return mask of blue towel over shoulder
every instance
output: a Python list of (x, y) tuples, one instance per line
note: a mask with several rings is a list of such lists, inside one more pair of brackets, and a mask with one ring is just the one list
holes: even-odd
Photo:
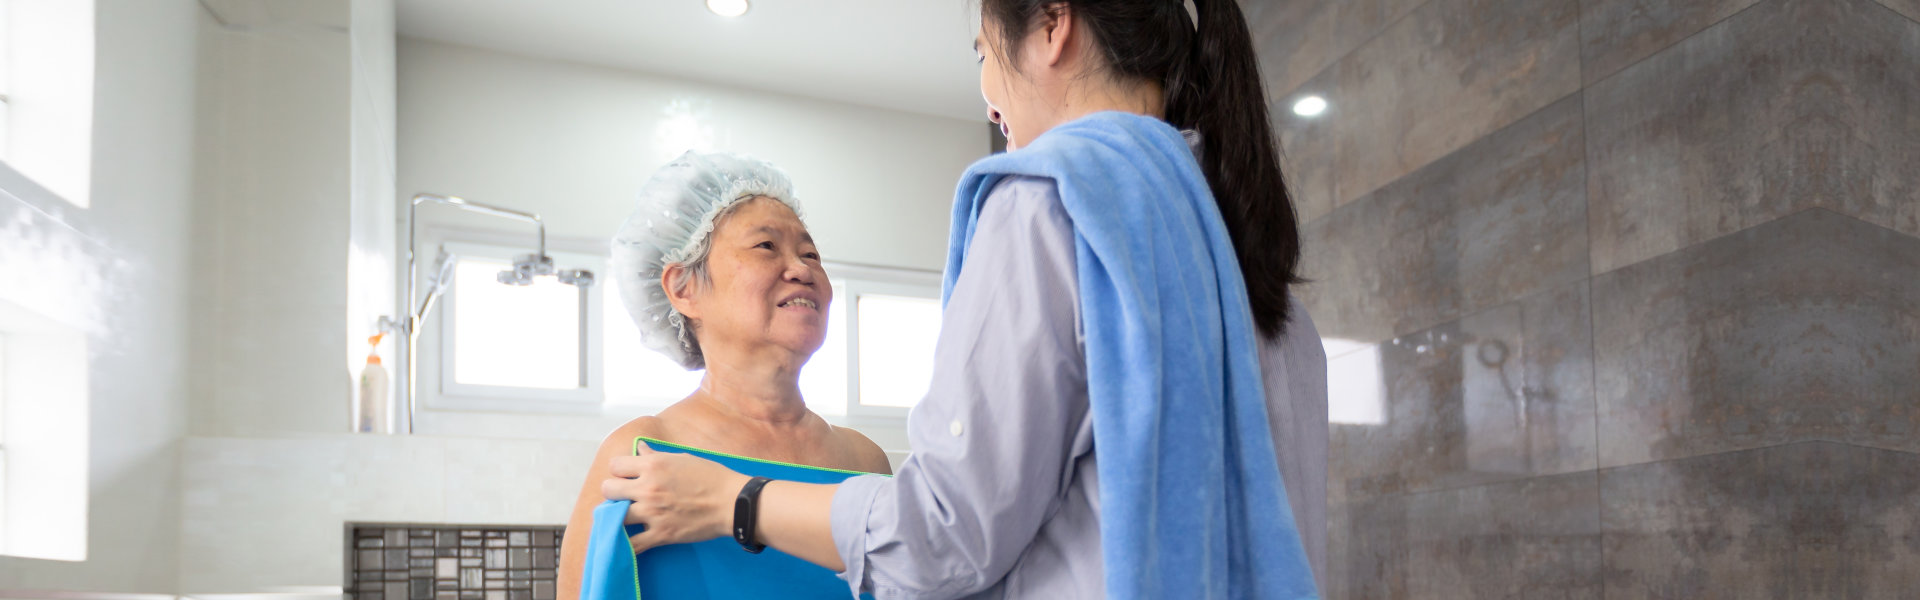
[[(643, 599), (698, 600), (724, 600), (778, 598), (841, 600), (848, 597), (847, 585), (830, 570), (767, 547), (761, 554), (748, 554), (730, 537), (694, 543), (658, 547), (636, 555), (627, 536), (640, 532), (641, 526), (625, 526), (628, 501), (607, 501), (594, 510), (581, 588), (581, 600), (636, 600)], [(689, 454), (712, 460), (742, 474), (808, 483), (834, 484), (861, 473), (765, 461), (722, 454), (648, 439), (635, 439), (657, 451)]]
[(1313, 599), (1318, 593), (1288, 504), (1268, 424), (1256, 336), (1244, 281), (1230, 239), (1200, 167), (1181, 134), (1162, 120), (1124, 113), (1102, 111), (1053, 128), (1025, 148), (983, 159), (969, 168), (958, 187), (944, 288), (948, 297), (961, 270), (980, 210), (996, 183), (1009, 175), (1051, 178), (1073, 225), (1099, 479), (1102, 547), (1107, 595), (1117, 599), (1180, 598)]

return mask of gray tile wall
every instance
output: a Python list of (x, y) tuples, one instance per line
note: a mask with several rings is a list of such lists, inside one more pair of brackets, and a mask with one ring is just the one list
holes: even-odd
[(558, 556), (563, 526), (502, 527), (498, 526), (347, 524), (346, 600), (555, 600)]
[[(1307, 238), (1301, 297), (1333, 349), (1331, 453), (1329, 598), (1910, 598), (1920, 584), (1920, 346), (1920, 76), (1920, 2), (1908, 0), (1244, 0)], [(1326, 96), (1332, 107), (1319, 118), (1298, 118), (1287, 108), (1306, 93)]]

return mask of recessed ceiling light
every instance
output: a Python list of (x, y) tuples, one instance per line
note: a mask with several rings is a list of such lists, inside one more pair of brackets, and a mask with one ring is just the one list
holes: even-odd
[(1326, 100), (1318, 96), (1307, 96), (1297, 101), (1293, 106), (1293, 110), (1297, 115), (1305, 117), (1312, 117), (1320, 115), (1327, 109), (1328, 105)]
[(749, 5), (747, 0), (706, 0), (706, 5), (713, 13), (726, 17), (737, 17), (742, 15), (749, 10)]

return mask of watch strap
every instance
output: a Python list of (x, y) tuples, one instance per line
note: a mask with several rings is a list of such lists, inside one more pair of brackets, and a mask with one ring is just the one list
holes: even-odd
[(746, 552), (756, 554), (764, 550), (765, 545), (755, 541), (757, 529), (758, 499), (761, 491), (771, 480), (765, 477), (752, 477), (743, 487), (736, 499), (734, 509), (733, 536)]

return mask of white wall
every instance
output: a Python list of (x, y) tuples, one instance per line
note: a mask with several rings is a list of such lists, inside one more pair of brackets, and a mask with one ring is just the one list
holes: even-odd
[[(345, 330), (349, 373), (362, 368), (368, 348), (364, 341), (377, 327), (379, 316), (395, 314), (396, 262), (396, 129), (397, 97), (394, 0), (350, 0), (350, 49), (352, 64), (350, 80), (350, 187), (347, 326)], [(381, 355), (392, 358), (393, 341), (382, 341)]]
[(297, 11), (251, 10), (252, 4), (215, 4), (230, 26), (207, 28), (203, 49), (201, 151), (207, 158), (201, 173), (203, 256), (199, 351), (212, 361), (196, 389), (194, 434), (181, 451), (177, 592), (186, 594), (271, 592), (342, 585), (345, 522), (559, 523), (564, 520), (597, 442), (347, 434), (349, 360), (356, 369), (375, 318), (392, 312), (394, 99), (391, 0), (302, 0)]
[[(755, 155), (779, 165), (792, 176), (823, 254), (830, 261), (939, 271), (944, 265), (952, 193), (962, 170), (989, 151), (987, 129), (976, 122), (925, 116), (675, 80), (618, 70), (529, 58), (423, 40), (402, 39), (399, 46), (399, 180), (402, 197), (427, 190), (538, 212), (548, 221), (551, 235), (607, 240), (631, 211), (638, 189), (654, 170), (682, 152), (689, 140), (706, 147)], [(460, 220), (469, 224), (500, 228), (498, 221)]]
[(247, 12), (236, 8), (269, 4), (213, 4), (225, 26), (208, 26), (202, 39), (198, 179), (201, 219), (196, 220), (196, 356), (205, 363), (194, 386), (193, 435), (263, 436), (295, 432), (338, 432), (346, 429), (351, 372), (345, 365), (351, 182), (350, 142), (350, 53), (347, 0), (315, 0), (299, 3), (301, 13)]
[(188, 285), (196, 74), (195, 45), (200, 9), (194, 0), (98, 0), (95, 12), (97, 31), (90, 207), (82, 210), (34, 189), (0, 195), (0, 223), (9, 224), (0, 245), (0, 297), (65, 322), (88, 334), (90, 408), (88, 460), (90, 491), (87, 560), (74, 562), (0, 558), (0, 589), (44, 589), (125, 592), (168, 592), (175, 588), (178, 507), (177, 458), (187, 406)]
[(183, 593), (272, 591), (294, 586), (337, 586), (342, 584), (345, 522), (556, 524), (565, 522), (597, 443), (438, 437), (338, 434), (279, 438), (193, 438), (183, 451), (182, 564), (180, 587)]

